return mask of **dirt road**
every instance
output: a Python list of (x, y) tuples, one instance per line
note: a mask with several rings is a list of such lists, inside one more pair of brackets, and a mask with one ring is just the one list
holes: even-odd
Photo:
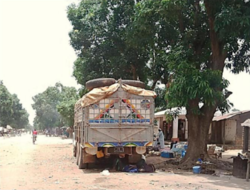
[(213, 189), (211, 190), (222, 189), (228, 190), (235, 189), (250, 189), (250, 182), (230, 176), (223, 176), (217, 177), (209, 175), (195, 175), (191, 173), (179, 174), (174, 174), (170, 172), (166, 172), (158, 171), (152, 174), (142, 173), (138, 174), (113, 172), (108, 176), (103, 176), (100, 169), (79, 170), (75, 163), (75, 158), (72, 157), (72, 147), (71, 140), (68, 139), (64, 140), (58, 137), (46, 137), (39, 134), (37, 144), (33, 146), (30, 134), (19, 137), (9, 137), (11, 138), (0, 137), (0, 190), (25, 190), (31, 190), (44, 189), (48, 190), (77, 189), (97, 189), (101, 190), (110, 189), (171, 189), (171, 190), (178, 189)]

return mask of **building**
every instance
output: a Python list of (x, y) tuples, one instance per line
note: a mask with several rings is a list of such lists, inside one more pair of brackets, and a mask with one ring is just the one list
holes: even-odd
[[(250, 118), (250, 110), (245, 110), (247, 111), (242, 111), (230, 113), (222, 115), (218, 115), (218, 113), (216, 113), (210, 126), (209, 133), (209, 143), (220, 144), (228, 145), (233, 146), (236, 148), (242, 148), (243, 144), (243, 129), (241, 125), (245, 120)], [(176, 109), (162, 111), (155, 113), (155, 119), (157, 120), (157, 124), (162, 130), (164, 132), (165, 140), (172, 141), (184, 141), (188, 139), (188, 122), (186, 116), (186, 110), (187, 109), (183, 108), (179, 110), (179, 115), (175, 117), (172, 121), (166, 119), (166, 114), (176, 111)]]
[(250, 118), (250, 110), (245, 110), (247, 111), (242, 111), (234, 112), (214, 117), (209, 130), (209, 143), (221, 144), (226, 145), (232, 146), (235, 148), (242, 148), (243, 144), (243, 128), (240, 124)]
[(250, 125), (250, 119), (248, 119), (243, 123), (241, 125), (243, 128), (243, 151), (242, 149), (243, 153), (248, 152), (250, 152), (250, 129), (249, 131)]
[[(183, 141), (187, 140), (188, 136), (188, 123), (186, 117), (186, 109), (184, 108), (180, 108), (182, 109), (178, 110), (175, 108), (173, 109), (169, 109), (155, 113), (155, 118), (157, 122), (158, 127), (160, 127), (164, 134), (165, 140), (172, 141)], [(172, 113), (176, 113), (174, 112), (178, 112), (178, 116), (177, 116), (171, 119), (173, 120), (167, 120), (166, 118), (166, 114)]]

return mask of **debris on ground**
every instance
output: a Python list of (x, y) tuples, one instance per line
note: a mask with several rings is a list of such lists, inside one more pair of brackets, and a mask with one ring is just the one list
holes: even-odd
[(100, 173), (105, 176), (111, 175), (110, 174), (108, 170), (104, 170)]

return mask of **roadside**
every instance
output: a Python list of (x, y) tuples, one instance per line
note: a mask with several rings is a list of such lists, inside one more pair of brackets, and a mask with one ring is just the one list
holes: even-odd
[[(75, 163), (75, 159), (72, 155), (72, 141), (69, 139), (62, 139), (58, 137), (47, 137), (40, 135), (38, 137), (37, 144), (33, 146), (30, 134), (19, 137), (14, 137), (8, 138), (0, 137), (0, 189), (3, 190), (14, 189), (18, 190), (41, 189), (94, 189), (177, 189), (220, 189), (224, 190), (229, 189), (249, 189), (250, 183), (242, 179), (235, 178), (230, 175), (225, 175), (221, 174), (220, 177), (216, 176), (200, 174), (194, 174), (191, 172), (176, 171), (174, 172), (166, 167), (165, 170), (159, 169), (154, 173), (129, 173), (113, 172), (107, 176), (101, 175), (102, 169), (97, 169), (79, 170)], [(160, 163), (162, 160), (156, 160)]]

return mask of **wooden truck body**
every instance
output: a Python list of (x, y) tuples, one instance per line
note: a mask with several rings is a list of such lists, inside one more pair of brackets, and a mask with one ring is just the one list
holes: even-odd
[(94, 103), (84, 107), (82, 102), (83, 100), (78, 101), (75, 107), (74, 138), (75, 141), (74, 146), (74, 150), (79, 168), (85, 168), (88, 163), (95, 163), (99, 150), (103, 155), (118, 154), (125, 154), (130, 155), (131, 158), (145, 153), (147, 147), (152, 146), (153, 141), (154, 113), (154, 97), (150, 96), (145, 96), (139, 95), (125, 91), (120, 83), (119, 86), (113, 94)]

